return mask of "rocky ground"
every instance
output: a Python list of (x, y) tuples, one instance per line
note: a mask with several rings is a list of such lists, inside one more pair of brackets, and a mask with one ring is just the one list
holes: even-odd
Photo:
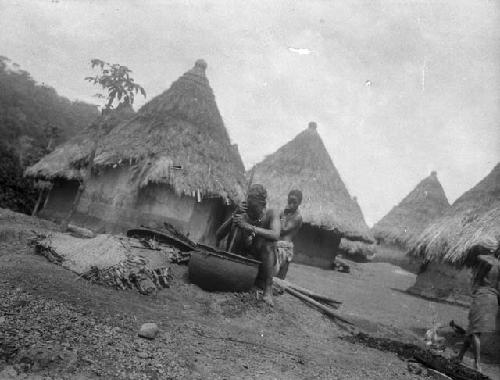
[[(274, 308), (261, 304), (253, 294), (208, 293), (188, 283), (186, 266), (172, 265), (174, 281), (170, 287), (150, 296), (144, 296), (135, 291), (120, 291), (93, 284), (58, 266), (47, 262), (43, 257), (34, 255), (26, 245), (29, 236), (10, 234), (0, 245), (0, 379), (275, 379), (428, 379), (425, 369), (392, 352), (362, 344), (329, 319), (288, 294), (277, 295)], [(300, 266), (291, 266), (290, 280), (329, 295), (344, 302), (340, 311), (354, 318), (371, 333), (401, 339), (418, 340), (427, 320), (416, 323), (414, 313), (391, 303), (403, 303), (409, 309), (420, 306), (415, 298), (390, 288), (400, 286), (404, 275), (389, 276), (386, 267), (373, 270), (363, 264), (357, 264), (350, 275)], [(144, 322), (156, 322), (161, 331), (154, 341), (140, 338), (137, 333)], [(52, 227), (23, 219), (18, 225), (27, 230)], [(466, 309), (450, 310), (460, 321), (466, 317)], [(446, 309), (452, 306), (439, 304), (438, 311)], [(372, 298), (387, 294), (379, 303)], [(386, 287), (377, 293), (374, 285)], [(11, 220), (9, 226), (17, 225)]]

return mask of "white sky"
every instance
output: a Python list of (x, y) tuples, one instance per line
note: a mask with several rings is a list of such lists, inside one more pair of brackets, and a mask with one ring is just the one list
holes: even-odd
[(332, 158), (351, 194), (357, 196), (367, 221), (371, 225), (382, 217), (432, 171), (436, 169), (449, 200), (453, 201), (487, 175), (500, 158), (500, 1), (462, 0), (271, 1), (105, 1), (76, 1), (62, 0), (20, 1), (0, 0), (0, 53), (18, 63), (37, 80), (52, 86), (62, 95), (95, 103), (95, 89), (82, 79), (92, 73), (89, 64), (91, 57), (126, 65), (133, 70), (137, 82), (145, 86), (149, 99), (165, 90), (200, 57), (208, 62), (207, 74), (232, 140), (237, 143), (247, 169), (291, 139), (314, 120)]

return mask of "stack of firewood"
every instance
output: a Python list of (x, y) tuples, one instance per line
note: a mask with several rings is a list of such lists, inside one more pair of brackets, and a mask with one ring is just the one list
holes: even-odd
[(90, 270), (81, 275), (82, 278), (105, 285), (122, 289), (128, 289), (137, 288), (141, 294), (149, 294), (160, 288), (168, 288), (172, 279), (170, 267), (166, 267), (154, 269), (149, 269), (144, 265), (138, 265), (134, 262), (126, 261), (115, 266), (100, 269), (93, 265)]

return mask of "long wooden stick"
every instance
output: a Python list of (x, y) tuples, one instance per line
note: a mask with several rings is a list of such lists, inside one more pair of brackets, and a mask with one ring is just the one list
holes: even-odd
[[(232, 252), (236, 239), (237, 236), (240, 230), (238, 227), (236, 227), (229, 246), (228, 248), (228, 252)], [(245, 199), (248, 195), (249, 191), (252, 184), (255, 170), (255, 166), (251, 169), (250, 178), (248, 182), (247, 192), (245, 196)]]
[(289, 293), (302, 300), (316, 307), (326, 315), (332, 319), (341, 321), (349, 325), (353, 325), (353, 323), (335, 313), (328, 307), (318, 302), (294, 289), (291, 288), (285, 285), (281, 286)]
[(37, 212), (41, 202), (42, 197), (44, 190), (45, 189), (41, 188), (39, 190), (39, 195), (35, 205), (32, 212), (32, 216), (36, 216)]
[(315, 300), (324, 302), (335, 305), (334, 308), (343, 303), (333, 299), (326, 296), (315, 293), (309, 290), (310, 289), (303, 288), (288, 281), (277, 278), (274, 278), (273, 281), (275, 283), (282, 287), (282, 288), (289, 287)]

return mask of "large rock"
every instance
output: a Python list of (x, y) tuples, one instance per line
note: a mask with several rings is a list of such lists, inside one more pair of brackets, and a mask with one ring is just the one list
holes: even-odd
[(155, 339), (159, 332), (159, 329), (156, 323), (144, 323), (141, 327), (139, 332), (138, 335), (143, 338), (150, 339)]

